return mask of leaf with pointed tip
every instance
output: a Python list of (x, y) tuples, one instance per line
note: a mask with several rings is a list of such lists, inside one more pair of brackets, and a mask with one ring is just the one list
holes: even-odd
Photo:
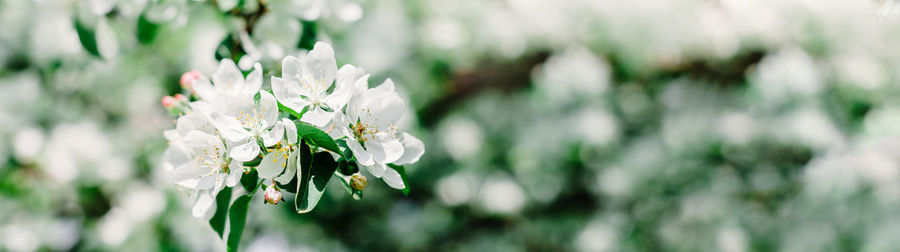
[(93, 56), (100, 57), (97, 43), (96, 38), (95, 31), (85, 25), (79, 18), (75, 18), (74, 22), (75, 24), (76, 32), (83, 48)]
[(250, 167), (258, 167), (262, 160), (262, 158), (261, 156), (257, 156), (252, 160), (245, 162), (243, 162), (243, 166)]
[(216, 211), (212, 218), (209, 221), (210, 226), (216, 231), (220, 238), (223, 237), (225, 226), (229, 203), (230, 203), (232, 192), (231, 187), (225, 187), (217, 194), (216, 199)]
[(302, 113), (300, 113), (282, 104), (281, 102), (277, 102), (277, 103), (279, 110), (280, 111), (285, 112), (290, 115), (296, 118), (293, 119), (299, 119), (302, 117)]
[(407, 175), (403, 166), (400, 166), (392, 164), (388, 164), (388, 166), (398, 172), (400, 175), (405, 187), (402, 191), (404, 195), (405, 196), (409, 196), (408, 195), (410, 191), (410, 184), (409, 184)]

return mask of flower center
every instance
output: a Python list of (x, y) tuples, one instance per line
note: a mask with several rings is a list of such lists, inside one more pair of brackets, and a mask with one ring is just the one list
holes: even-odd
[(356, 125), (351, 125), (351, 128), (355, 137), (361, 142), (365, 142), (375, 135), (375, 134), (379, 132), (378, 128), (361, 122), (357, 122)]
[[(279, 158), (283, 158), (283, 160), (287, 160), (289, 156), (289, 153), (292, 148), (286, 141), (282, 140), (282, 142), (275, 145), (271, 151), (274, 152), (275, 157), (272, 162), (278, 163)], [(282, 163), (282, 168), (283, 168), (287, 165), (286, 161), (283, 165)]]
[(267, 110), (264, 108), (260, 109), (263, 111), (260, 111), (255, 108), (248, 113), (244, 111), (240, 111), (237, 119), (239, 120), (244, 128), (254, 129), (259, 127), (265, 116), (264, 116), (263, 112)]
[(327, 83), (325, 79), (315, 79), (310, 75), (305, 75), (303, 76), (298, 76), (300, 83), (301, 88), (306, 89), (311, 96), (320, 96), (325, 93), (326, 93), (329, 88), (331, 83)]
[(216, 146), (211, 146), (206, 148), (202, 149), (201, 153), (195, 157), (195, 160), (201, 163), (209, 168), (209, 174), (222, 173), (227, 173), (227, 167), (224, 161), (224, 150)]

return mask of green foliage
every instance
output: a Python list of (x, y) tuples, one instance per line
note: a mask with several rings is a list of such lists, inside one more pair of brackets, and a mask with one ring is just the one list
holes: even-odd
[(298, 169), (299, 179), (297, 186), (295, 197), (295, 209), (299, 213), (305, 213), (313, 209), (309, 206), (311, 201), (310, 197), (314, 197), (314, 202), (312, 206), (314, 207), (321, 195), (310, 195), (309, 190), (309, 181), (311, 178), (311, 173), (313, 162), (313, 157), (309, 146), (305, 144), (307, 140), (301, 140), (300, 148), (296, 151), (299, 151)]
[(242, 185), (248, 192), (253, 193), (256, 189), (258, 186), (258, 180), (259, 180), (257, 172), (254, 170), (251, 171), (243, 175), (240, 181)]
[(345, 141), (337, 141), (337, 144), (345, 150), (341, 154), (341, 158), (339, 158), (338, 163), (338, 170), (342, 175), (346, 175), (348, 176), (353, 174), (359, 171), (358, 167), (355, 161), (355, 159), (352, 153), (347, 145)]
[(320, 147), (338, 154), (342, 154), (342, 153), (334, 139), (330, 137), (327, 133), (310, 124), (304, 122), (296, 123), (297, 129), (298, 139), (306, 140), (307, 143), (313, 146)]
[(227, 241), (227, 249), (229, 252), (238, 250), (241, 237), (246, 224), (247, 212), (250, 202), (254, 194), (252, 193), (247, 195), (243, 195), (236, 199), (232, 205), (229, 212), (230, 230)]
[(289, 115), (294, 117), (294, 119), (299, 119), (302, 117), (302, 113), (299, 113), (296, 111), (283, 105), (281, 102), (277, 102), (279, 110), (280, 111), (288, 114)]
[(228, 58), (236, 61), (245, 54), (238, 41), (238, 38), (232, 34), (228, 34), (219, 44), (216, 48), (215, 57), (217, 61)]
[(314, 46), (317, 40), (317, 23), (314, 21), (301, 21), (302, 26), (303, 28), (300, 40), (299, 41), (297, 47), (302, 49), (311, 50)]
[(143, 44), (148, 44), (152, 42), (155, 38), (158, 32), (159, 28), (159, 24), (152, 22), (146, 18), (146, 13), (140, 16), (137, 21), (136, 34), (139, 42)]
[(408, 177), (403, 166), (400, 166), (392, 164), (388, 164), (388, 166), (392, 169), (393, 169), (399, 173), (405, 186), (405, 187), (402, 191), (405, 196), (409, 196), (408, 195), (410, 191), (410, 185), (408, 179)]
[(226, 222), (226, 218), (230, 199), (231, 199), (232, 191), (231, 187), (225, 187), (220, 191), (216, 197), (216, 211), (212, 218), (209, 221), (210, 226), (216, 231), (220, 238), (223, 237)]
[(89, 27), (84, 24), (80, 19), (76, 18), (75, 17), (74, 22), (76, 31), (82, 46), (89, 53), (94, 56), (99, 57), (99, 50), (97, 44), (95, 31)]

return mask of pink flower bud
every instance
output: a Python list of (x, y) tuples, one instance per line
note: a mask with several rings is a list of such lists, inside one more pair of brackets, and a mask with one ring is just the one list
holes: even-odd
[(173, 98), (179, 102), (186, 102), (187, 100), (187, 99), (184, 95), (180, 94), (175, 94)]
[(193, 81), (200, 78), (202, 75), (202, 73), (196, 70), (192, 70), (183, 74), (180, 79), (180, 84), (182, 88), (186, 89), (191, 90)]
[(274, 186), (270, 186), (266, 188), (264, 196), (265, 196), (265, 201), (270, 204), (276, 204), (280, 201), (282, 197), (282, 193)]
[(163, 107), (168, 108), (172, 108), (176, 105), (178, 101), (174, 97), (170, 96), (163, 96), (161, 102)]
[(356, 190), (363, 191), (367, 183), (367, 178), (363, 175), (359, 173), (356, 173), (351, 176), (350, 183), (351, 187)]

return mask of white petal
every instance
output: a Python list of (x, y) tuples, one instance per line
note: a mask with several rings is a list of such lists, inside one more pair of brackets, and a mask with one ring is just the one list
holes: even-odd
[(375, 164), (368, 166), (364, 166), (368, 172), (374, 176), (375, 177), (380, 178), (384, 176), (386, 170), (390, 168), (383, 164), (375, 163)]
[(206, 175), (209, 171), (205, 169), (201, 169), (196, 161), (190, 161), (189, 163), (180, 167), (175, 167), (173, 174), (175, 184), (191, 189), (195, 189), (199, 188), (200, 181), (203, 175)]
[(383, 83), (373, 89), (374, 92), (380, 92), (378, 93), (385, 92), (395, 92), (395, 87), (394, 82), (390, 79), (386, 79)]
[(236, 89), (241, 90), (244, 85), (244, 78), (242, 73), (231, 59), (226, 58), (221, 61), (216, 71), (212, 76), (215, 87), (216, 90), (221, 93), (228, 93)]
[(163, 131), (164, 138), (168, 139), (166, 140), (169, 141), (174, 141), (178, 140), (181, 136), (181, 135), (178, 130), (174, 129), (169, 129), (171, 130), (167, 130)]
[[(191, 114), (192, 113), (198, 113), (202, 117), (207, 117), (214, 111), (215, 111), (210, 103), (203, 101), (194, 101), (189, 104), (192, 110)], [(204, 118), (207, 119), (209, 118)]]
[(267, 154), (263, 159), (257, 168), (257, 171), (260, 178), (264, 178), (266, 179), (273, 178), (281, 174), (287, 164), (288, 154), (286, 151), (281, 151), (281, 149), (278, 149)]
[(245, 96), (252, 96), (259, 92), (263, 82), (262, 75), (262, 67), (260, 63), (255, 63), (253, 66), (253, 71), (246, 77), (245, 84), (240, 93)]
[(288, 184), (293, 178), (296, 174), (297, 170), (297, 160), (299, 152), (295, 151), (290, 154), (287, 162), (284, 173), (275, 179), (278, 182), (282, 184)]
[(191, 85), (193, 92), (200, 98), (208, 101), (212, 101), (216, 99), (218, 94), (215, 89), (210, 82), (205, 76), (201, 76), (194, 80)]
[(296, 83), (292, 83), (287, 79), (272, 77), (272, 81), (271, 83), (273, 92), (278, 101), (283, 105), (299, 113), (307, 104), (308, 106), (308, 101), (302, 99)]
[(321, 42), (317, 42), (312, 50), (308, 54), (307, 58), (305, 60), (305, 66), (307, 71), (312, 74), (314, 79), (319, 80), (323, 80), (324, 82), (329, 84), (334, 82), (337, 70), (337, 66), (333, 50), (329, 44)]
[(352, 139), (345, 140), (348, 146), (356, 158), (357, 162), (361, 165), (367, 166), (369, 165), (373, 165), (374, 161), (371, 153), (364, 149), (356, 140), (351, 138)]
[(252, 134), (246, 130), (240, 122), (236, 118), (229, 116), (224, 115), (217, 113), (212, 113), (212, 122), (213, 124), (224, 138), (230, 141), (235, 142), (241, 142), (252, 136)]
[(262, 135), (263, 142), (265, 147), (270, 147), (276, 144), (282, 140), (284, 136), (284, 123), (279, 122), (270, 130)]
[(230, 151), (229, 156), (238, 161), (245, 162), (250, 161), (257, 157), (260, 151), (260, 148), (256, 142), (252, 138), (244, 143), (235, 147)]
[(293, 79), (297, 77), (300, 73), (301, 65), (299, 59), (293, 56), (286, 56), (282, 61), (282, 77), (289, 79)]
[(259, 91), (261, 96), (259, 105), (262, 112), (262, 124), (263, 128), (271, 127), (277, 121), (278, 117), (278, 109), (275, 97), (271, 94), (265, 91)]
[(395, 170), (391, 168), (386, 168), (384, 175), (382, 178), (383, 181), (391, 187), (397, 189), (403, 189), (406, 187), (403, 182), (401, 175)]
[(297, 130), (296, 125), (292, 121), (287, 118), (282, 118), (282, 122), (284, 126), (285, 133), (287, 137), (288, 143), (292, 145), (297, 144), (298, 139), (297, 138)]
[(184, 138), (184, 143), (186, 147), (190, 149), (195, 151), (201, 149), (209, 147), (217, 147), (223, 150), (224, 146), (222, 143), (221, 139), (214, 135), (209, 134), (201, 131), (194, 130), (187, 133)]
[(374, 138), (366, 142), (366, 150), (371, 152), (375, 162), (385, 164), (394, 162), (400, 158), (403, 154), (404, 150), (403, 146), (395, 136), (382, 132), (376, 134)]
[(336, 85), (334, 90), (330, 95), (325, 98), (325, 102), (331, 107), (336, 110), (341, 110), (348, 102), (354, 93), (357, 80), (367, 76), (363, 76), (364, 74), (361, 69), (349, 64), (346, 64), (337, 71), (337, 78), (335, 84)]
[(342, 113), (336, 113), (335, 117), (332, 120), (332, 124), (334, 128), (328, 133), (332, 138), (337, 139), (341, 137), (347, 137), (353, 139), (355, 139), (349, 126), (349, 122), (347, 116)]
[(163, 164), (166, 169), (174, 170), (176, 168), (183, 166), (191, 161), (192, 159), (188, 150), (182, 145), (173, 143), (166, 149), (163, 155)]
[(199, 196), (192, 209), (192, 215), (199, 218), (205, 215), (214, 205), (215, 200), (213, 196), (205, 192), (201, 192)]
[(393, 162), (394, 164), (401, 165), (416, 163), (424, 153), (424, 143), (417, 138), (403, 131), (402, 136), (402, 144), (404, 148), (403, 155), (397, 160)]
[(243, 166), (241, 162), (237, 160), (233, 160), (229, 166), (229, 173), (226, 177), (226, 186), (231, 187), (232, 187), (238, 184), (242, 176), (243, 172)]
[(317, 107), (315, 109), (305, 112), (302, 117), (300, 121), (306, 122), (321, 128), (328, 124), (334, 116), (334, 112), (327, 112)]
[(373, 118), (364, 119), (365, 122), (376, 125), (381, 129), (387, 129), (393, 125), (395, 125), (406, 111), (406, 104), (396, 93), (392, 93), (389, 95), (382, 96), (378, 99), (369, 104), (369, 109)]

